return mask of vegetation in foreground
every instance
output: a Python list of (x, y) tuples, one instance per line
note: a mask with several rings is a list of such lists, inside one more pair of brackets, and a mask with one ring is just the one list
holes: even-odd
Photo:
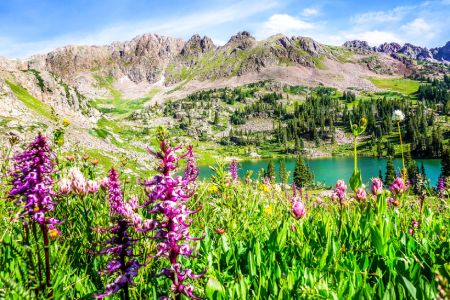
[[(272, 169), (256, 174), (248, 172), (246, 178), (238, 178), (236, 162), (229, 167), (219, 160), (211, 179), (197, 183), (198, 174), (192, 145), (185, 149), (188, 153), (179, 157), (164, 129), (158, 129), (156, 151), (150, 151), (159, 160), (158, 175), (132, 183), (122, 171), (127, 162), (110, 170), (106, 177), (99, 171), (98, 160), (76, 154), (64, 158), (53, 154), (44, 137), (40, 135), (23, 153), (2, 161), (0, 273), (0, 297), (4, 299), (159, 299), (181, 299), (206, 297), (212, 299), (447, 299), (450, 295), (450, 275), (448, 233), (449, 214), (447, 204), (450, 186), (444, 178), (440, 179), (438, 191), (434, 192), (425, 184), (419, 182), (412, 188), (408, 186), (404, 172), (389, 183), (389, 189), (376, 177), (369, 191), (364, 190), (356, 163), (357, 136), (365, 130), (368, 121), (364, 119), (351, 127), (355, 137), (355, 171), (349, 181), (351, 193), (342, 179), (336, 183), (336, 188), (330, 197), (311, 196), (305, 189), (307, 174), (303, 161), (299, 159), (293, 175), (295, 184), (291, 187), (273, 183)], [(171, 177), (181, 158), (188, 159), (184, 177)], [(61, 145), (64, 141), (63, 133), (56, 132), (55, 143)], [(397, 114), (396, 123), (403, 121), (404, 116)]]

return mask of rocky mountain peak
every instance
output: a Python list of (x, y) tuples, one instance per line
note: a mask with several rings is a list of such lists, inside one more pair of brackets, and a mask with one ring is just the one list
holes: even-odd
[(348, 41), (346, 42), (341, 46), (346, 47), (357, 48), (362, 50), (375, 51), (376, 51), (376, 47), (370, 47), (367, 41), (354, 40), (352, 41)]
[(389, 54), (393, 53), (397, 53), (402, 47), (400, 44), (393, 42), (389, 43), (385, 42), (385, 43), (380, 45), (377, 49), (378, 52), (389, 53)]
[(255, 41), (257, 40), (253, 37), (251, 35), (248, 31), (241, 31), (237, 33), (237, 35), (232, 36), (229, 41), (230, 42), (236, 42), (244, 40), (251, 40)]

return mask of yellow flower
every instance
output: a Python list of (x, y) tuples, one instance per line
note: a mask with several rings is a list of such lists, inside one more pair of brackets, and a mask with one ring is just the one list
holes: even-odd
[(71, 122), (65, 118), (63, 120), (63, 126), (68, 127), (66, 126), (70, 125)]
[(90, 162), (94, 165), (95, 165), (99, 163), (99, 160), (98, 159), (94, 159)]
[(363, 125), (367, 124), (368, 120), (367, 122), (367, 119), (363, 117), (360, 121), (360, 124)]
[(208, 189), (209, 192), (217, 192), (218, 191), (218, 187), (216, 186), (210, 186)]
[(60, 139), (55, 140), (55, 142), (58, 146), (62, 146), (64, 143), (64, 139), (60, 138)]
[(320, 218), (323, 216), (319, 213), (317, 213), (317, 217)]
[(49, 234), (51, 238), (56, 238), (60, 235), (60, 231), (55, 229), (51, 229), (50, 231), (49, 229)]
[(260, 189), (265, 192), (269, 193), (270, 192), (270, 188), (266, 185), (265, 184), (261, 184)]
[(268, 214), (272, 215), (272, 210), (271, 206), (266, 206), (268, 207), (264, 208), (264, 212), (268, 213)]

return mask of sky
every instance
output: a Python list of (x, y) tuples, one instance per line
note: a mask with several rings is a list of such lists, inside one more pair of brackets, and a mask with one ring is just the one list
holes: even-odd
[(27, 58), (35, 54), (45, 54), (59, 47), (70, 44), (79, 45), (105, 45), (117, 41), (127, 41), (145, 33), (156, 33), (188, 40), (194, 33), (210, 37), (216, 45), (223, 45), (237, 32), (246, 30), (259, 41), (281, 32), (288, 36), (308, 36), (323, 44), (332, 45), (342, 45), (345, 41), (357, 39), (368, 41), (372, 47), (385, 42), (410, 43), (414, 45), (431, 48), (444, 46), (450, 39), (450, 0), (422, 1), (369, 1), (353, 0), (349, 1), (295, 0), (194, 0), (187, 1), (119, 0), (1, 0), (0, 5), (0, 55), (9, 58)]

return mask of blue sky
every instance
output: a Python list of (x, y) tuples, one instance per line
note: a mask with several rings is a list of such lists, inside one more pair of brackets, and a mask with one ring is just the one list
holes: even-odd
[(109, 44), (114, 41), (126, 41), (145, 33), (158, 33), (187, 40), (196, 33), (210, 37), (218, 46), (226, 43), (231, 36), (242, 30), (248, 30), (258, 41), (277, 33), (283, 33), (289, 36), (308, 36), (322, 43), (333, 45), (340, 45), (347, 40), (359, 39), (368, 41), (371, 46), (386, 42), (410, 43), (431, 48), (445, 45), (450, 39), (450, 0), (422, 1), (341, 1), (241, 0), (176, 1), (130, 0), (79, 0), (75, 1), (45, 0), (34, 1), (28, 0), (2, 0), (0, 4), (0, 56), (26, 58), (34, 54), (45, 54), (58, 47), (69, 44), (82, 45), (100, 45)]

